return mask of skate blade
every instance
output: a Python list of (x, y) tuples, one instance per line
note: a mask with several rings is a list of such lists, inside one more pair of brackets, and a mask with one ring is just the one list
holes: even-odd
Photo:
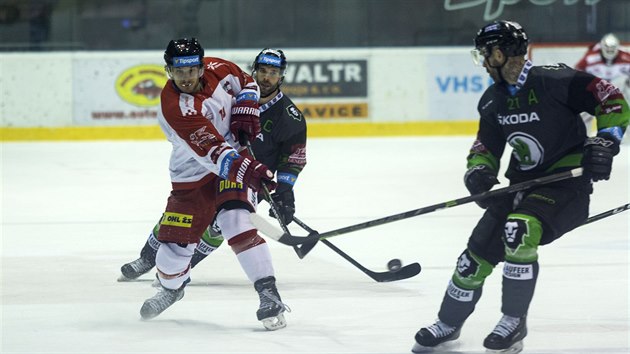
[(121, 274), (117, 280), (117, 282), (144, 282), (153, 281), (152, 279), (142, 278), (129, 278)]
[(136, 279), (126, 277), (126, 276), (121, 274), (117, 280), (117, 282), (133, 282), (137, 281), (137, 277)]
[(421, 346), (420, 344), (416, 343), (415, 342), (411, 350), (412, 353), (420, 354), (425, 353), (436, 353), (436, 351), (435, 347), (429, 347)]
[(416, 354), (437, 353), (442, 353), (449, 352), (459, 347), (459, 343), (455, 342), (451, 340), (437, 345), (433, 347), (428, 347), (420, 345), (416, 342), (412, 347), (411, 352)]
[(283, 314), (282, 313), (274, 317), (270, 317), (265, 319), (260, 320), (265, 328), (270, 331), (274, 331), (286, 327), (287, 324)]
[(486, 349), (486, 353), (503, 354), (515, 354), (520, 353), (523, 349), (523, 343), (524, 342), (520, 341), (515, 343), (510, 347), (505, 349), (496, 350), (490, 349)]

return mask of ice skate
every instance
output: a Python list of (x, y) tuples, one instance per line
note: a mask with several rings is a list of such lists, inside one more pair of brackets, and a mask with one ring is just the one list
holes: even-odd
[(420, 329), (415, 336), (415, 343), (412, 349), (412, 353), (435, 353), (444, 348), (448, 341), (453, 341), (459, 338), (462, 326), (456, 327), (448, 325), (438, 319), (437, 322), (431, 326)]
[(520, 353), (523, 349), (523, 339), (527, 335), (526, 316), (519, 318), (504, 315), (494, 329), (485, 339), (483, 343), (487, 353), (500, 353), (513, 354)]
[(179, 289), (173, 290), (162, 287), (160, 287), (156, 295), (146, 300), (142, 306), (140, 312), (142, 319), (146, 320), (154, 318), (176, 302), (182, 299), (184, 295), (184, 289), (189, 280), (187, 280)]
[(286, 327), (286, 322), (283, 314), (285, 311), (290, 312), (290, 308), (283, 303), (275, 285), (275, 278), (271, 276), (260, 279), (254, 283), (254, 286), (259, 295), (260, 301), (260, 306), (256, 313), (258, 320), (262, 322), (264, 327), (268, 330), (272, 331)]
[(121, 275), (118, 279), (119, 282), (133, 281), (142, 275), (150, 271), (155, 265), (155, 257), (149, 259), (141, 257), (131, 262), (124, 264), (121, 268)]

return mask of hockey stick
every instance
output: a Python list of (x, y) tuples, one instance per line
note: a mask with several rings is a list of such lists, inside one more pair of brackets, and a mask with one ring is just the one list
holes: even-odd
[[(558, 173), (551, 175), (529, 180), (502, 188), (460, 198), (455, 200), (444, 202), (421, 208), (377, 219), (334, 230), (319, 234), (319, 240), (336, 236), (356, 231), (413, 217), (432, 212), (457, 206), (501, 195), (513, 193), (528, 189), (535, 186), (551, 183), (570, 178), (582, 176), (583, 168), (575, 168), (575, 169)], [(303, 257), (313, 248), (316, 242), (309, 241), (305, 241), (300, 248)]]
[(593, 216), (588, 218), (581, 226), (592, 223), (593, 222), (598, 221), (607, 217), (626, 211), (630, 209), (630, 203), (621, 206)]
[[(413, 263), (400, 268), (397, 270), (392, 270), (385, 272), (375, 272), (366, 268), (336, 246), (326, 239), (322, 239), (321, 242), (330, 248), (357, 268), (374, 280), (378, 282), (390, 282), (410, 278), (420, 273), (421, 271), (421, 267), (419, 263)], [(318, 233), (311, 228), (299, 219), (294, 216), (293, 219), (297, 224), (311, 234)], [(302, 249), (295, 247), (299, 257), (303, 258), (305, 254), (301, 256)], [(396, 261), (393, 258), (389, 263)], [(305, 252), (310, 252), (310, 249)]]
[[(269, 236), (277, 241), (286, 245), (293, 246), (295, 251), (300, 256), (298, 245), (306, 243), (308, 248), (312, 249), (319, 239), (319, 234), (310, 234), (305, 237), (297, 237), (292, 235), (280, 216), (277, 205), (271, 196), (271, 194), (267, 186), (263, 183), (261, 183), (265, 199), (267, 200), (274, 215), (283, 232), (281, 235), (277, 235), (277, 233), (267, 225), (262, 226), (260, 220), (262, 219), (255, 213), (250, 213), (250, 219), (255, 226), (264, 234)], [(255, 155), (249, 141), (245, 136), (241, 136), (240, 142), (243, 141), (250, 155), (255, 159)], [(276, 233), (276, 237), (270, 235)]]

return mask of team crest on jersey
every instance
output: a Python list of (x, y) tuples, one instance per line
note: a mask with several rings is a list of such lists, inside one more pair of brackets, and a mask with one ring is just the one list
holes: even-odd
[(198, 147), (203, 148), (208, 146), (217, 141), (217, 139), (215, 135), (209, 132), (206, 132), (206, 126), (203, 126), (190, 135), (190, 142)]
[(293, 105), (289, 105), (286, 109), (289, 115), (294, 119), (298, 121), (300, 121), (302, 120), (302, 116), (299, 110)]
[(533, 137), (531, 135), (520, 132), (516, 132), (507, 137), (508, 145), (512, 146), (513, 150), (512, 154), (517, 161), (519, 161), (518, 169), (522, 171), (527, 171), (533, 169), (541, 164), (544, 158), (544, 151), (541, 144)]

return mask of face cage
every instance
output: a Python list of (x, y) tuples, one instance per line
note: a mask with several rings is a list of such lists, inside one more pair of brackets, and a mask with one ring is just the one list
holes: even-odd
[(608, 60), (613, 60), (617, 55), (619, 50), (618, 47), (615, 47), (603, 46), (601, 51), (604, 58)]

